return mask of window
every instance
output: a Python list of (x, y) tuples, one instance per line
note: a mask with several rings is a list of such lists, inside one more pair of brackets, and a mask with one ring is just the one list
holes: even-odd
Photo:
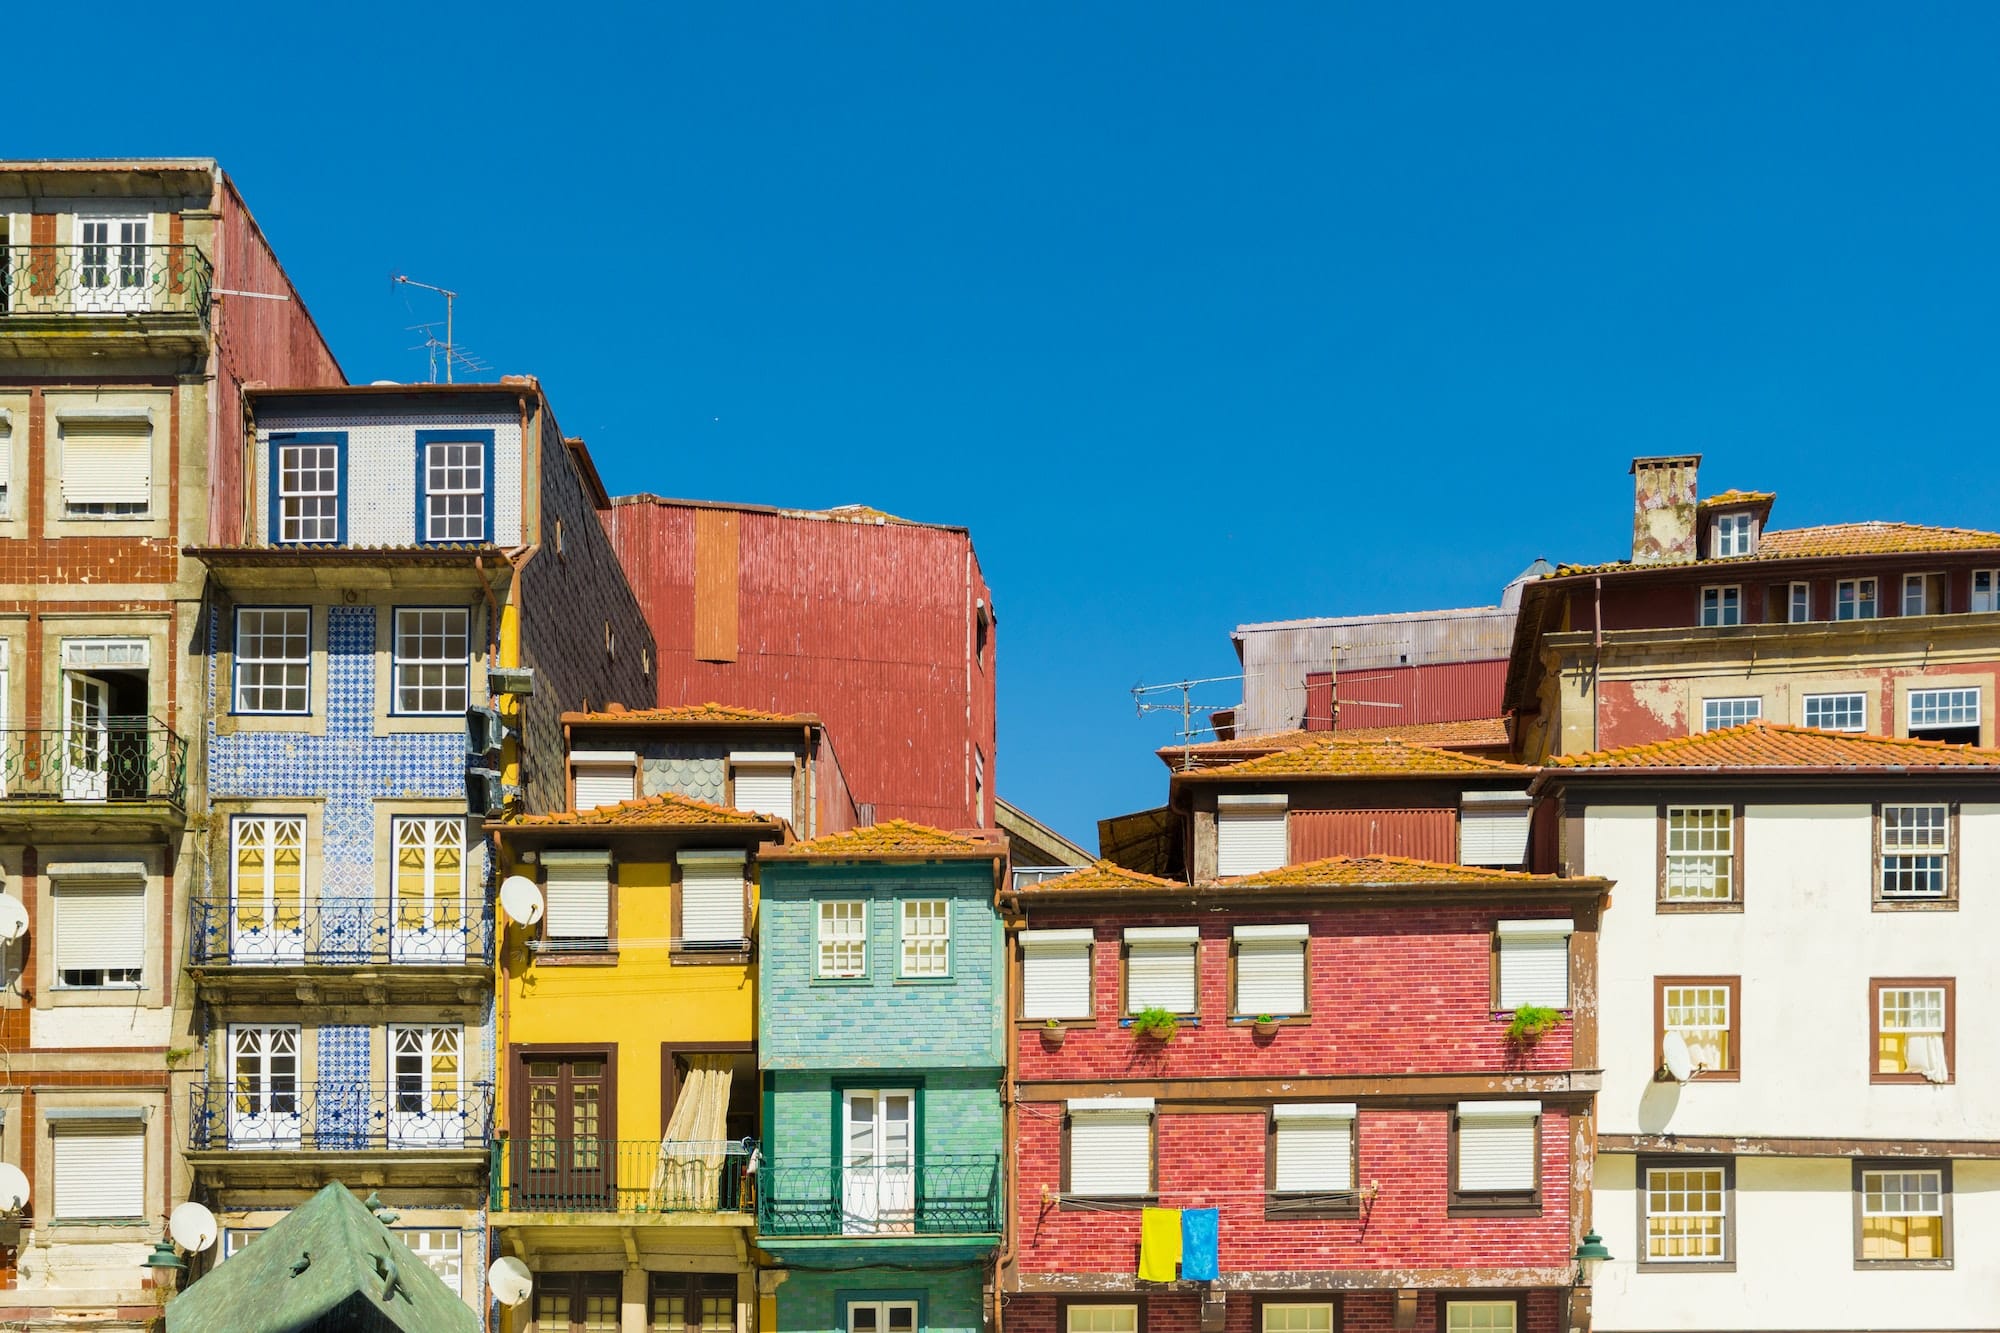
[(235, 620), (235, 712), (247, 714), (307, 714), (309, 707), (309, 684), (311, 664), (310, 611), (304, 608), (239, 608)]
[(1703, 703), (1703, 731), (1714, 730), (1742, 725), (1760, 719), (1762, 699), (1753, 697), (1705, 699)]
[(2000, 570), (1978, 570), (1971, 574), (1971, 590), (1969, 610), (1976, 613), (2000, 610)]
[(1539, 1210), (1539, 1101), (1485, 1101), (1458, 1103), (1453, 1123), (1452, 1208), (1463, 1212), (1534, 1211)]
[(1945, 609), (1945, 594), (1946, 584), (1944, 575), (1935, 573), (1929, 574), (1904, 574), (1901, 615), (1914, 616), (1941, 614)]
[[(11, 417), (5, 412), (0, 410), (0, 517), (11, 515), (11, 480), (12, 446)], [(4, 238), (0, 238), (0, 268), (5, 268)], [(0, 305), (4, 305), (5, 298), (4, 290), (0, 290)]]
[(241, 816), (232, 821), (230, 957), (235, 961), (295, 961), (303, 958), (304, 942), (303, 911), (304, 888), (303, 873), (306, 820), (301, 817)]
[(950, 976), (950, 925), (951, 903), (947, 900), (908, 900), (901, 904), (900, 975), (906, 978), (940, 978)]
[(117, 518), (148, 516), (152, 492), (152, 445), (150, 421), (143, 417), (112, 419), (65, 419), (58, 424), (62, 455), (61, 488), (66, 518)]
[(1481, 866), (1516, 867), (1525, 864), (1532, 806), (1523, 791), (1468, 791), (1461, 794), (1459, 829), (1460, 864)]
[(915, 1333), (917, 1326), (918, 1305), (914, 1300), (892, 1300), (888, 1301), (850, 1301), (847, 1307), (847, 1333)]
[(1877, 581), (1872, 578), (1841, 580), (1836, 584), (1835, 618), (1842, 621), (1875, 618), (1877, 614)]
[(637, 793), (638, 754), (631, 751), (574, 751), (570, 757), (575, 809), (579, 811), (614, 805), (634, 799)]
[(1448, 1299), (1443, 1302), (1443, 1322), (1445, 1333), (1517, 1333), (1519, 1315), (1517, 1302), (1510, 1300), (1470, 1300)]
[(1857, 1265), (1945, 1265), (1950, 1259), (1950, 1213), (1951, 1193), (1950, 1162), (1929, 1166), (1906, 1162), (1856, 1163), (1854, 1169), (1857, 1212)]
[(394, 663), (395, 712), (404, 715), (446, 715), (463, 713), (470, 701), (470, 612), (463, 608), (397, 609), (395, 613)]
[(1791, 623), (1804, 623), (1812, 620), (1811, 593), (1811, 584), (1803, 582), (1793, 582), (1788, 585), (1787, 594), (1788, 617)]
[(983, 752), (975, 748), (974, 801), (974, 819), (977, 826), (984, 827), (986, 822), (985, 782), (985, 764)]
[(271, 541), (275, 544), (330, 544), (344, 541), (344, 509), (340, 501), (345, 438), (336, 434), (305, 437), (275, 437), (272, 453)]
[(1737, 900), (1735, 813), (1731, 807), (1668, 807), (1665, 812), (1665, 851), (1660, 894), (1661, 902), (1729, 902)]
[(1807, 695), (1804, 699), (1804, 726), (1825, 730), (1862, 732), (1866, 730), (1866, 695), (1859, 692)]
[(1333, 1306), (1330, 1302), (1308, 1303), (1288, 1303), (1266, 1302), (1261, 1307), (1261, 1333), (1333, 1333)]
[(1670, 1158), (1647, 1162), (1642, 1158), (1639, 1208), (1646, 1252), (1639, 1264), (1685, 1267), (1726, 1265), (1733, 1262), (1732, 1243), (1733, 1162), (1703, 1162), (1696, 1164)]
[(1126, 1014), (1134, 1014), (1150, 1008), (1160, 1008), (1176, 1014), (1194, 1014), (1197, 1006), (1197, 966), (1198, 927), (1133, 927), (1125, 929), (1126, 971)]
[(533, 1305), (537, 1333), (618, 1333), (621, 1327), (622, 1275), (618, 1273), (596, 1273), (538, 1272), (534, 1275)]
[(1941, 900), (1955, 899), (1956, 877), (1950, 860), (1951, 809), (1944, 805), (1882, 805), (1879, 826), (1880, 862), (1878, 902)]
[(421, 458), (423, 506), (421, 518), (421, 541), (428, 543), (474, 543), (490, 540), (490, 515), (486, 494), (490, 439), (434, 439), (435, 432), (418, 432), (418, 442)]
[(858, 978), (866, 975), (868, 904), (864, 901), (824, 901), (819, 904), (817, 923), (817, 976), (823, 978)]
[(1741, 588), (1733, 585), (1706, 587), (1701, 590), (1701, 614), (1700, 625), (1705, 626), (1733, 626), (1741, 623)]
[(463, 1029), (453, 1024), (390, 1025), (387, 1034), (391, 1065), (391, 1091), (386, 1140), (391, 1148), (461, 1147), (464, 1143), (466, 1112), (462, 1096), (463, 1068)]
[(1356, 1108), (1352, 1103), (1280, 1104), (1271, 1108), (1267, 1216), (1304, 1216), (1353, 1215), (1358, 1209), (1356, 1190)]
[(545, 913), (540, 947), (544, 950), (603, 951), (610, 946), (610, 858), (607, 853), (579, 852), (543, 852), (542, 859), (545, 881)]
[(58, 878), (53, 890), (57, 984), (65, 988), (136, 988), (142, 985), (146, 952), (146, 885), (142, 867), (128, 877), (73, 879)]
[(1568, 946), (1574, 923), (1566, 919), (1500, 921), (1496, 927), (1498, 960), (1496, 1008), (1510, 1011), (1527, 1005), (1566, 1008), (1570, 1005)]
[(463, 818), (398, 818), (392, 824), (395, 870), (391, 959), (398, 962), (463, 962), (466, 944), (465, 888), (464, 881), (465, 823)]
[(1067, 1333), (1138, 1333), (1138, 1307), (1134, 1304), (1072, 1304), (1067, 1307), (1065, 1329)]
[(1296, 1017), (1309, 1011), (1307, 976), (1308, 929), (1307, 925), (1242, 925), (1234, 928), (1235, 964), (1233, 1014), (1245, 1017)]
[(60, 1222), (139, 1220), (145, 1214), (145, 1123), (138, 1114), (115, 1108), (106, 1117), (96, 1115), (97, 1108), (75, 1108), (77, 1118), (56, 1118), (65, 1108), (50, 1108), (42, 1113), (49, 1123), (53, 1155), (54, 1216)]
[(462, 1295), (461, 1261), (462, 1251), (462, 1234), (459, 1230), (399, 1229), (396, 1234), (414, 1254), (432, 1270), (454, 1295)]
[(767, 753), (731, 753), (730, 760), (732, 791), (730, 804), (736, 809), (789, 822), (797, 819), (794, 803), (794, 755), (788, 751)]
[(253, 1240), (264, 1232), (265, 1228), (227, 1228), (222, 1231), (220, 1259), (225, 1260), (234, 1256)]
[(152, 284), (148, 252), (151, 220), (145, 217), (79, 217), (75, 220), (78, 246), (74, 299), (77, 312), (104, 313), (146, 310)]
[(1283, 867), (1287, 859), (1286, 820), (1286, 799), (1282, 796), (1224, 794), (1218, 796), (1217, 825), (1217, 875), (1226, 876), (1254, 874)]
[(679, 947), (740, 948), (746, 944), (746, 854), (739, 850), (722, 851), (683, 851), (677, 854), (680, 877), (680, 892), (677, 936)]
[(1949, 981), (1872, 981), (1871, 1083), (1949, 1083), (1954, 1059), (1954, 984)]
[(735, 1333), (737, 1279), (731, 1274), (705, 1274), (653, 1273), (650, 1284), (651, 1330), (655, 1333)]
[(1908, 733), (1911, 737), (1967, 744), (1979, 744), (1981, 720), (1981, 691), (1978, 687), (1913, 689), (1908, 694)]
[(1747, 513), (1722, 514), (1715, 519), (1712, 543), (1712, 558), (1727, 558), (1752, 554), (1754, 545), (1754, 517)]
[(1106, 1098), (1069, 1101), (1068, 1106), (1068, 1134), (1064, 1193), (1087, 1198), (1143, 1198), (1153, 1192), (1153, 1100), (1149, 1098)]
[(1092, 949), (1094, 932), (1088, 928), (1023, 931), (1020, 936), (1022, 951), (1022, 1019), (1086, 1019), (1092, 1015)]
[[(1732, 1080), (1739, 1071), (1739, 1014), (1740, 978), (1728, 977), (1668, 977), (1656, 979), (1656, 1014), (1662, 1049), (1667, 1035), (1678, 1035), (1686, 1046), (1697, 1080)], [(1656, 1067), (1665, 1067), (1664, 1049), (1656, 1052)]]

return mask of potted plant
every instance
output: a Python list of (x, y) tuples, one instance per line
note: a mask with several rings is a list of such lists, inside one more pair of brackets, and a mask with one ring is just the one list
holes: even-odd
[(1040, 1029), (1041, 1036), (1045, 1046), (1051, 1050), (1059, 1048), (1063, 1044), (1067, 1029), (1058, 1019), (1052, 1017), (1045, 1020)]
[(1253, 1030), (1256, 1035), (1262, 1037), (1270, 1037), (1275, 1035), (1280, 1025), (1279, 1021), (1275, 1016), (1268, 1014), (1259, 1014), (1253, 1020)]
[(1139, 1011), (1132, 1016), (1131, 1025), (1135, 1037), (1154, 1040), (1164, 1045), (1172, 1041), (1178, 1029), (1178, 1018), (1170, 1011), (1154, 1006)]
[(1518, 1046), (1531, 1047), (1563, 1021), (1561, 1010), (1539, 1005), (1523, 1005), (1516, 1009), (1506, 1031), (1507, 1040)]

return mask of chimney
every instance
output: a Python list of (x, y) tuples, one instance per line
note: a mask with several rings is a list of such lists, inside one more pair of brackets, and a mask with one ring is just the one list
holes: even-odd
[(1305, 707), (1304, 730), (1311, 732), (1333, 731), (1334, 727), (1334, 677), (1331, 671), (1306, 672), (1305, 681)]
[(1701, 458), (1699, 454), (1634, 458), (1631, 467), (1635, 488), (1632, 564), (1642, 565), (1686, 564), (1696, 560), (1697, 476)]

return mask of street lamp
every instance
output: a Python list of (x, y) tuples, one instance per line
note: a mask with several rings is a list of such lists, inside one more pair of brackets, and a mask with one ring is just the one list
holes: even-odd
[(1602, 1265), (1612, 1257), (1599, 1234), (1592, 1230), (1586, 1233), (1573, 1256), (1578, 1265), (1581, 1285), (1592, 1285)]

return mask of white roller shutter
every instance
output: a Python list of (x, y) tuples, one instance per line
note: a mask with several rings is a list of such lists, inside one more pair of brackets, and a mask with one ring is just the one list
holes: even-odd
[(1217, 875), (1222, 876), (1253, 874), (1283, 867), (1287, 860), (1286, 804), (1283, 796), (1218, 796), (1217, 827)]
[(1306, 956), (1308, 929), (1303, 925), (1235, 927), (1236, 1015), (1290, 1017), (1307, 1013), (1307, 979)]
[[(1070, 1102), (1070, 1194), (1105, 1197), (1142, 1196), (1151, 1192), (1152, 1119), (1153, 1109), (1151, 1099), (1097, 1099)], [(1123, 1101), (1121, 1105), (1107, 1106), (1105, 1100)]]
[(601, 855), (562, 857), (544, 852), (546, 911), (544, 929), (545, 939), (552, 943), (608, 942), (610, 857)]
[(11, 512), (9, 491), (11, 484), (12, 441), (10, 417), (4, 410), (0, 410), (0, 516)]
[(146, 887), (142, 881), (107, 884), (56, 884), (54, 891), (56, 964), (59, 971), (143, 968), (145, 959), (145, 923)]
[(1536, 1188), (1536, 1129), (1541, 1103), (1532, 1101), (1459, 1103), (1458, 1107), (1458, 1189), (1462, 1192), (1518, 1192)]
[(1126, 929), (1126, 1008), (1131, 1014), (1150, 1008), (1160, 1008), (1176, 1014), (1193, 1014), (1197, 1008), (1196, 950), (1199, 930), (1195, 927), (1135, 927)]
[(1513, 867), (1526, 863), (1529, 832), (1530, 806), (1516, 793), (1468, 793), (1464, 795), (1460, 816), (1460, 862), (1465, 865)]
[(139, 1218), (145, 1216), (145, 1143), (143, 1122), (123, 1120), (57, 1122), (50, 1128), (53, 1147), (54, 1211), (56, 1218), (67, 1220)]
[(1062, 1018), (1085, 1018), (1091, 1014), (1091, 951), (1094, 932), (1087, 929), (1024, 931), (1020, 937), (1023, 950), (1022, 979), (1022, 1017), (1031, 1019)]
[(1272, 1107), (1276, 1142), (1276, 1177), (1273, 1188), (1281, 1192), (1341, 1192), (1353, 1189), (1353, 1150), (1356, 1109), (1354, 1104), (1286, 1104)]
[(144, 418), (62, 420), (60, 424), (62, 498), (66, 504), (150, 504), (151, 492), (151, 424)]
[(690, 944), (736, 944), (745, 938), (744, 903), (745, 894), (744, 853), (738, 852), (711, 854), (684, 852), (678, 856), (681, 873), (681, 941)]
[(629, 752), (576, 752), (571, 757), (576, 810), (587, 810), (635, 799), (637, 755)]
[(795, 816), (793, 793), (794, 783), (793, 757), (787, 753), (767, 754), (731, 754), (733, 808), (791, 822)]
[(1570, 1005), (1568, 943), (1574, 927), (1570, 920), (1500, 921), (1499, 925), (1499, 1008), (1512, 1010), (1528, 1004), (1563, 1009)]

